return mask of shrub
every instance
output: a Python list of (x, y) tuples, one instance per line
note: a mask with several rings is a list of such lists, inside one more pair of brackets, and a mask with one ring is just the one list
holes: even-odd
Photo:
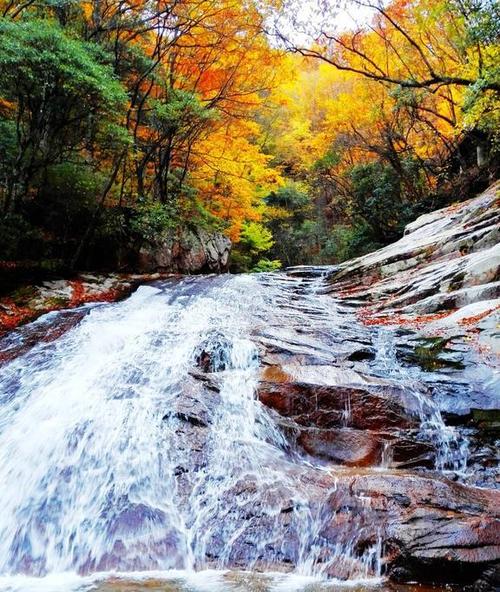
[(278, 260), (260, 259), (257, 263), (251, 270), (253, 272), (270, 272), (279, 270), (282, 266), (281, 262)]

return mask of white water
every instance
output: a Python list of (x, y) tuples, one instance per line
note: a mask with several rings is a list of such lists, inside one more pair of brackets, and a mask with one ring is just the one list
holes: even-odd
[[(435, 451), (435, 468), (439, 471), (465, 476), (467, 467), (468, 451), (468, 441), (464, 436), (459, 434), (454, 427), (446, 425), (438, 406), (423, 386), (423, 382), (419, 378), (419, 369), (415, 367), (405, 367), (398, 363), (395, 344), (396, 339), (392, 331), (385, 328), (379, 330), (376, 344), (377, 360), (383, 371), (384, 376), (396, 380), (409, 400), (416, 401), (416, 407), (420, 420), (420, 432), (423, 439), (431, 443)], [(383, 463), (386, 467), (390, 462), (390, 450), (385, 450), (385, 458)]]
[[(383, 552), (378, 526), (363, 523), (363, 515), (352, 514), (333, 542), (322, 535), (337, 510), (328, 503), (338, 487), (330, 475), (327, 488), (318, 485), (332, 470), (323, 464), (312, 465), (289, 451), (287, 441), (268, 410), (254, 398), (259, 374), (259, 352), (253, 335), (273, 336), (291, 325), (329, 336), (341, 321), (332, 298), (315, 293), (321, 280), (303, 281), (276, 274), (260, 276), (189, 278), (178, 282), (144, 286), (124, 302), (96, 307), (74, 328), (53, 343), (39, 345), (0, 368), (0, 474), (2, 510), (0, 514), (0, 591), (33, 590), (35, 580), (40, 590), (92, 590), (94, 575), (82, 579), (70, 573), (91, 574), (112, 570), (127, 572), (182, 570), (185, 575), (210, 568), (281, 569), (287, 564), (295, 574), (273, 580), (272, 586), (301, 585), (337, 573), (353, 582), (380, 578)], [(212, 347), (212, 358), (219, 366), (217, 393), (189, 375), (196, 371), (196, 358)], [(443, 455), (442, 468), (448, 467), (447, 442), (441, 439), (446, 427), (422, 401), (422, 417), (437, 436)], [(303, 349), (313, 345), (318, 356), (332, 356), (328, 340), (313, 343), (305, 332)], [(370, 547), (356, 552), (357, 538), (369, 530), (376, 542)], [(386, 354), (388, 374), (395, 367)], [(202, 590), (188, 581), (186, 590)]]
[(155, 592), (246, 592), (253, 590), (260, 592), (350, 592), (388, 592), (381, 578), (358, 579), (348, 581), (330, 580), (326, 581), (320, 577), (268, 572), (264, 574), (207, 570), (195, 572), (172, 570), (167, 572), (161, 571), (133, 572), (125, 573), (106, 572), (89, 576), (79, 576), (73, 573), (52, 574), (44, 578), (35, 578), (27, 576), (14, 576), (0, 579), (0, 589), (5, 592), (102, 592), (120, 592), (124, 590), (149, 590)]
[[(264, 328), (282, 294), (278, 280), (274, 289), (252, 276), (189, 279), (159, 287), (142, 287), (125, 302), (93, 308), (80, 324), (54, 343), (42, 344), (0, 369), (0, 480), (2, 487), (0, 525), (0, 575), (24, 574), (35, 576), (68, 572), (92, 573), (107, 570), (195, 570), (237, 564), (248, 568), (291, 560), (297, 573), (307, 576), (324, 573), (331, 564), (353, 558), (355, 565), (349, 569), (353, 576), (379, 575), (379, 549), (368, 549), (363, 555), (354, 557), (355, 535), (346, 536), (333, 546), (319, 535), (328, 518), (326, 503), (331, 491), (325, 490), (322, 498), (309, 501), (309, 484), (303, 480), (299, 461), (286, 454), (287, 443), (268, 412), (254, 397), (258, 373), (258, 351), (248, 336), (259, 327)], [(226, 370), (220, 373), (220, 393), (205, 404), (208, 425), (203, 441), (193, 441), (192, 427), (171, 411), (191, 397), (206, 396), (196, 391), (197, 382), (188, 379), (203, 340), (211, 339), (215, 331), (225, 339)], [(286, 521), (281, 513), (284, 501), (290, 508)], [(320, 478), (325, 469), (319, 465), (315, 470)], [(293, 308), (282, 316), (298, 313)]]

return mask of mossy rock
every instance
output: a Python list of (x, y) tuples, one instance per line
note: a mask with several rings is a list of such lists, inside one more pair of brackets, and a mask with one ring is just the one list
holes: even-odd
[(472, 417), (472, 423), (486, 435), (497, 438), (500, 437), (500, 409), (471, 409)]
[(462, 288), (463, 287), (463, 283), (465, 279), (465, 272), (462, 271), (455, 274), (450, 281), (448, 287), (448, 292), (453, 292), (458, 290)]
[(58, 309), (67, 307), (69, 305), (70, 299), (66, 297), (62, 296), (54, 296), (49, 298), (45, 301), (44, 305), (50, 309)]
[(430, 372), (445, 368), (457, 369), (463, 369), (462, 355), (447, 347), (452, 338), (437, 337), (419, 338), (415, 347), (412, 353), (408, 355), (409, 360), (419, 366), (425, 371)]
[(33, 286), (22, 286), (11, 293), (11, 298), (14, 303), (18, 306), (25, 306), (31, 302), (35, 298), (37, 294), (37, 289)]

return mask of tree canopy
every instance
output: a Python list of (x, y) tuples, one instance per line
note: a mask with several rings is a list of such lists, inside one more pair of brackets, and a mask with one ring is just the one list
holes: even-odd
[[(498, 5), (492, 0), (353, 0), (344, 8), (327, 1), (317, 3), (312, 38), (297, 34), (298, 0), (137, 0), (0, 0), (0, 260), (42, 259), (73, 267), (94, 265), (104, 243), (109, 251), (118, 251), (125, 243), (156, 240), (185, 226), (200, 226), (226, 233), (236, 245), (234, 269), (274, 270), (280, 264), (337, 261), (398, 238), (405, 223), (421, 211), (468, 196), (498, 175), (500, 67)], [(359, 24), (335, 27), (340, 10), (364, 15)], [(283, 27), (283, 15), (292, 15)]]

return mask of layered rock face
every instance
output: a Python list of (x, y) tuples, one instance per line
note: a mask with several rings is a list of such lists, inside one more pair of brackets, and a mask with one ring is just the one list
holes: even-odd
[[(333, 577), (349, 579), (376, 567), (367, 560), (371, 553), (380, 559), (382, 571), (397, 582), (453, 583), (463, 590), (493, 590), (496, 579), (495, 565), (500, 555), (500, 494), (496, 489), (495, 426), (489, 423), (495, 399), (492, 358), (484, 359), (475, 342), (468, 339), (470, 325), (465, 325), (463, 345), (464, 364), (447, 363), (447, 359), (429, 371), (415, 363), (413, 344), (421, 337), (416, 327), (397, 330), (364, 322), (360, 301), (338, 298), (329, 286), (326, 290), (323, 276), (333, 270), (307, 268), (290, 270), (288, 277), (261, 279), (271, 287), (281, 283), (272, 300), (276, 312), (254, 328), (253, 337), (260, 350), (260, 379), (256, 392), (286, 439), (288, 460), (281, 468), (286, 475), (302, 483), (317, 520), (315, 538), (323, 548), (317, 559), (322, 572)], [(263, 552), (261, 568), (276, 569), (278, 559), (284, 567), (294, 564), (294, 550), (300, 545), (294, 525), (297, 493), (290, 490), (287, 482), (270, 484), (268, 493), (260, 491), (259, 504), (255, 505), (256, 484), (249, 478), (240, 482), (238, 491), (226, 493), (228, 501), (235, 493), (244, 515), (252, 519), (252, 536), (272, 530), (288, 545), (270, 560)], [(218, 392), (227, 368), (219, 352), (226, 350), (218, 334), (210, 346), (202, 343), (196, 358), (197, 369), (190, 374), (208, 394), (181, 414), (203, 464), (203, 437), (212, 423), (202, 401), (210, 401), (209, 408), (217, 406)], [(233, 565), (244, 568), (253, 548), (252, 538), (241, 537), (234, 549)], [(273, 496), (274, 518), (271, 524), (262, 509), (264, 495)], [(481, 403), (487, 426), (483, 429), (477, 419)], [(467, 384), (463, 373), (469, 366), (475, 371)], [(189, 479), (189, 470), (185, 467), (182, 478)]]
[(330, 291), (344, 299), (364, 301), (370, 305), (370, 316), (376, 316), (377, 312), (417, 315), (433, 313), (476, 305), (463, 311), (466, 318), (496, 308), (500, 291), (500, 209), (499, 205), (500, 183), (496, 183), (484, 193), (474, 199), (422, 216), (408, 226), (402, 239), (388, 247), (346, 263), (330, 276)]
[(162, 271), (188, 274), (195, 273), (219, 273), (227, 271), (232, 242), (225, 236), (219, 233), (210, 233), (203, 229), (199, 228), (192, 230), (184, 230), (180, 235), (170, 237), (158, 243), (143, 243), (138, 251), (132, 250), (129, 263), (133, 270), (140, 273), (145, 273)]
[[(289, 278), (300, 281), (299, 287), (290, 280), (290, 288), (296, 295), (295, 302), (286, 306), (302, 310), (301, 318), (290, 314), (286, 327), (269, 327), (257, 337), (261, 347), (263, 367), (258, 393), (260, 401), (274, 410), (293, 450), (324, 462), (326, 467), (336, 466), (336, 490), (331, 499), (335, 512), (326, 530), (332, 537), (344, 520), (356, 523), (354, 516), (363, 515), (363, 533), (371, 533), (358, 546), (372, 544), (378, 535), (384, 543), (388, 571), (396, 581), (460, 581), (476, 590), (493, 590), (499, 583), (495, 563), (500, 558), (499, 483), (497, 448), (499, 433), (498, 324), (500, 247), (498, 243), (500, 214), (497, 184), (475, 199), (419, 218), (407, 228), (404, 238), (389, 247), (329, 270), (301, 267), (288, 270)], [(332, 332), (323, 309), (305, 294), (311, 291), (331, 297), (336, 316), (336, 331)], [(325, 284), (318, 277), (327, 275)]]

